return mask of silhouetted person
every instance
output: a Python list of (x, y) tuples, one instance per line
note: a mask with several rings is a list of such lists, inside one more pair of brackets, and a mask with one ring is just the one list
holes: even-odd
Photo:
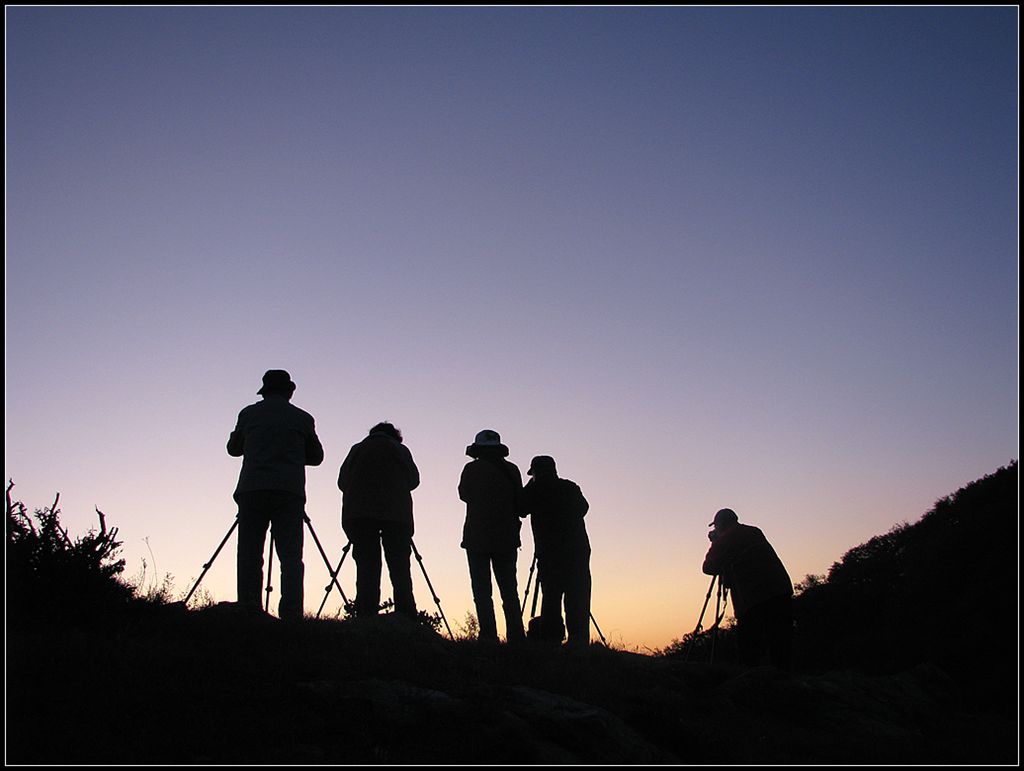
[(281, 596), (278, 609), (281, 620), (302, 619), (304, 567), (302, 560), (305, 495), (305, 466), (317, 466), (323, 461), (324, 451), (315, 430), (314, 417), (289, 402), (296, 387), (287, 371), (269, 370), (263, 375), (263, 384), (257, 393), (264, 399), (242, 409), (227, 444), (229, 456), (244, 457), (234, 498), (238, 505), (238, 536), (237, 589), (238, 603), (259, 608), (263, 579), (263, 548), (269, 524), (281, 566)]
[(730, 589), (737, 623), (737, 636), (741, 660), (748, 666), (758, 666), (767, 652), (770, 663), (785, 670), (791, 667), (793, 621), (792, 605), (793, 589), (791, 580), (782, 562), (760, 529), (739, 523), (736, 513), (730, 509), (721, 509), (716, 513), (709, 536), (711, 543), (703, 564), (703, 572), (708, 575), (718, 575), (723, 586)]
[(416, 616), (410, 568), (411, 543), (414, 530), (412, 492), (420, 483), (419, 472), (399, 430), (389, 422), (382, 422), (371, 428), (367, 437), (352, 447), (340, 468), (338, 486), (343, 493), (342, 528), (351, 542), (357, 569), (357, 592), (355, 607), (357, 617), (375, 616), (379, 612), (381, 587), (381, 550), (382, 546), (392, 586), (396, 612)]
[(563, 625), (562, 604), (564, 598), (565, 612), (564, 626), (568, 636), (567, 644), (572, 647), (589, 645), (591, 585), (590, 559), (591, 549), (584, 522), (589, 505), (578, 485), (570, 480), (558, 477), (554, 459), (549, 456), (535, 456), (527, 473), (533, 477), (523, 490), (523, 511), (530, 515), (538, 568), (538, 582), (542, 590), (541, 613), (538, 632), (541, 639), (557, 639), (560, 643)]
[(499, 589), (505, 621), (506, 639), (510, 642), (519, 642), (525, 638), (517, 590), (516, 565), (520, 545), (522, 476), (517, 466), (505, 459), (510, 451), (501, 443), (499, 434), (488, 429), (478, 433), (473, 444), (467, 447), (466, 454), (475, 459), (464, 467), (458, 487), (460, 498), (468, 504), (461, 546), (466, 549), (473, 595), (479, 626), (480, 641), (496, 642), (498, 638), (492, 594), (491, 571)]

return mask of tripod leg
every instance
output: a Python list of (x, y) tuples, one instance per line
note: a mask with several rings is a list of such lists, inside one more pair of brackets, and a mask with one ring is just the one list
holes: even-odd
[(699, 619), (695, 628), (691, 634), (691, 637), (687, 645), (685, 653), (684, 660), (688, 660), (690, 652), (694, 642), (701, 631), (703, 618), (709, 603), (710, 598), (717, 580), (718, 576), (716, 575), (712, 577), (705, 599)]
[(717, 629), (724, 618), (726, 612), (728, 600), (728, 588), (724, 587), (719, 583), (719, 593), (716, 602), (716, 617), (713, 625), (713, 629)]
[(590, 619), (601, 640), (603, 644), (607, 647), (607, 643), (605, 638), (602, 633), (592, 613), (590, 613)]
[(238, 519), (237, 515), (231, 527), (218, 546), (208, 562), (203, 565), (203, 570), (198, 578), (186, 596), (183, 604), (186, 606), (202, 580), (212, 565), (218, 555), (233, 532), (238, 526)]
[(534, 574), (537, 563), (537, 557), (535, 552), (529, 573), (528, 580), (525, 590), (521, 613), (525, 614), (526, 606), (530, 591), (530, 587)]
[[(331, 575), (332, 583), (337, 586), (345, 603), (348, 604), (348, 600), (336, 576), (338, 571), (331, 572), (331, 564), (314, 530), (310, 518), (304, 513), (304, 520), (326, 566), (328, 571)], [(343, 553), (342, 561), (345, 559)]]
[[(319, 618), (325, 605), (329, 595), (333, 588), (336, 582), (336, 578), (346, 558), (348, 553), (352, 546), (351, 541), (349, 541), (344, 548), (340, 559), (336, 568), (331, 574), (331, 581), (325, 588), (325, 595), (317, 612), (315, 617)], [(349, 602), (343, 592), (342, 597), (345, 604)]]
[(720, 623), (724, 617), (727, 600), (727, 589), (725, 589), (720, 580), (718, 592), (716, 599), (716, 614), (715, 621), (711, 630), (713, 635), (709, 663), (713, 663), (714, 659), (715, 649), (718, 637), (718, 632)]
[(410, 538), (410, 544), (413, 552), (418, 562), (434, 601), (438, 608), (440, 614), (451, 639), (455, 639), (441, 607), (441, 603), (431, 583), (424, 566), (422, 557), (416, 548), (414, 542)]
[(270, 595), (273, 589), (272, 584), (272, 572), (274, 545), (274, 538), (272, 532), (271, 534), (268, 550), (267, 584), (266, 589), (265, 612), (269, 613), (269, 607)]

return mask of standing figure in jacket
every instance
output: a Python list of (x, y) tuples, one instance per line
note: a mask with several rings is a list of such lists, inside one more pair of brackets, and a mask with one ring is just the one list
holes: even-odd
[[(542, 593), (539, 635), (543, 638), (561, 640), (562, 628), (568, 632), (567, 644), (571, 647), (585, 647), (589, 645), (591, 585), (590, 559), (591, 549), (584, 521), (589, 505), (578, 485), (570, 480), (558, 477), (554, 459), (549, 456), (535, 456), (527, 473), (532, 478), (523, 491), (523, 509), (531, 518), (538, 569), (538, 583)], [(562, 617), (563, 598), (565, 607), (565, 622)]]
[(237, 591), (239, 604), (259, 608), (263, 579), (263, 546), (269, 525), (281, 566), (281, 595), (278, 612), (282, 620), (300, 620), (303, 615), (303, 523), (305, 516), (305, 466), (317, 466), (323, 461), (324, 453), (311, 415), (289, 402), (296, 387), (286, 370), (268, 370), (257, 393), (264, 399), (242, 409), (227, 444), (228, 455), (243, 458), (234, 498), (238, 505)]
[(371, 428), (367, 437), (352, 447), (339, 470), (338, 487), (343, 492), (342, 527), (352, 546), (357, 569), (357, 592), (355, 610), (357, 617), (375, 616), (379, 612), (381, 588), (381, 549), (382, 545), (393, 591), (396, 612), (411, 616), (417, 613), (413, 592), (410, 568), (411, 543), (414, 530), (412, 492), (420, 483), (419, 472), (410, 451), (403, 443), (401, 432), (392, 423), (382, 422)]
[(481, 641), (497, 642), (498, 636), (492, 594), (491, 571), (498, 586), (505, 620), (506, 641), (521, 642), (525, 637), (517, 592), (516, 563), (520, 545), (522, 477), (518, 467), (505, 459), (509, 453), (496, 431), (484, 430), (476, 435), (474, 443), (466, 448), (466, 454), (475, 459), (464, 467), (458, 488), (460, 497), (466, 504), (466, 515), (461, 546), (466, 550)]
[(731, 590), (737, 629), (740, 656), (744, 664), (751, 666), (759, 665), (766, 652), (772, 665), (787, 670), (791, 665), (793, 622), (792, 605), (793, 589), (790, 577), (779, 557), (760, 529), (739, 523), (736, 513), (730, 509), (720, 509), (715, 516), (709, 534), (711, 544), (703, 564), (703, 572), (708, 575), (718, 575), (723, 586)]

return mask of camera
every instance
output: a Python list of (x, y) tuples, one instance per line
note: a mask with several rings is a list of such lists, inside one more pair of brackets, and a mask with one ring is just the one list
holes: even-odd
[(716, 528), (712, 528), (708, 533), (708, 537), (709, 541), (714, 542), (718, 535), (719, 535)]

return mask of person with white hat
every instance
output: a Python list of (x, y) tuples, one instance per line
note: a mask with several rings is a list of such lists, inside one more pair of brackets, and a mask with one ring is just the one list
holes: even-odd
[(458, 488), (460, 499), (466, 502), (466, 515), (461, 546), (466, 550), (472, 590), (479, 628), (479, 640), (486, 642), (497, 642), (498, 636), (492, 593), (492, 571), (501, 597), (507, 643), (517, 643), (525, 639), (517, 586), (517, 558), (520, 545), (522, 476), (518, 467), (506, 459), (509, 451), (496, 431), (483, 430), (476, 435), (474, 443), (467, 447), (466, 454), (475, 459), (464, 467)]

